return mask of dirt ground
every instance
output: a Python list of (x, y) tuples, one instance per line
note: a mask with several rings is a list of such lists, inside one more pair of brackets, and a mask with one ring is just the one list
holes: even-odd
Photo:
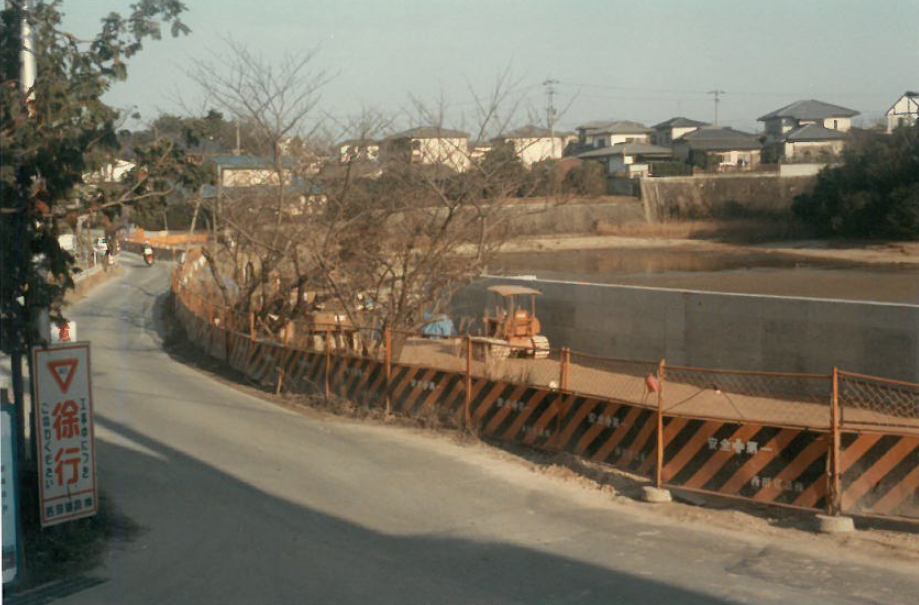
[(715, 250), (725, 252), (760, 252), (787, 255), (798, 257), (864, 263), (887, 263), (919, 265), (919, 242), (858, 242), (835, 240), (803, 240), (770, 242), (751, 244), (726, 243), (712, 240), (669, 237), (632, 237), (617, 235), (576, 234), (545, 237), (521, 238), (507, 243), (501, 250), (506, 253), (521, 252), (545, 252), (583, 250), (606, 250), (626, 248), (678, 248), (688, 250)]
[[(829, 395), (831, 387), (829, 379), (818, 377), (813, 378), (672, 369), (667, 372), (664, 405), (665, 412), (701, 417), (825, 429), (830, 427)], [(610, 360), (584, 355), (572, 354), (567, 391), (580, 395), (614, 399), (643, 407), (657, 409), (656, 394), (648, 392), (645, 377), (658, 373), (655, 363)], [(561, 366), (557, 353), (546, 359), (516, 358), (483, 360), (474, 359), (472, 369), (474, 375), (521, 384), (557, 388), (561, 380)], [(398, 359), (399, 363), (432, 366), (446, 371), (465, 372), (465, 359), (461, 354), (462, 347), (459, 339), (435, 340), (412, 338), (407, 342)], [(905, 418), (868, 409), (845, 408), (844, 419), (851, 426), (890, 424), (905, 432), (919, 432), (919, 417)]]
[(919, 243), (860, 243), (806, 240), (746, 245), (694, 239), (586, 235), (515, 240), (507, 245), (489, 268), (489, 274), (532, 275), (542, 279), (670, 288), (705, 291), (913, 304), (919, 304)]

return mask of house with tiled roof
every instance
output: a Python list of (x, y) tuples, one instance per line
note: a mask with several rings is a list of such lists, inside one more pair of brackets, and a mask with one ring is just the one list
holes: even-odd
[(527, 125), (500, 135), (494, 138), (493, 142), (497, 144), (507, 144), (513, 147), (514, 152), (525, 166), (529, 166), (535, 163), (547, 160), (561, 158), (567, 145), (574, 137), (573, 133), (560, 132), (533, 125)]
[(785, 134), (782, 140), (782, 154), (785, 161), (791, 161), (795, 162), (806, 161), (824, 162), (837, 156), (841, 153), (844, 146), (847, 134), (838, 130), (830, 129), (815, 123), (810, 123)]
[(464, 171), (469, 167), (470, 161), (469, 133), (435, 126), (422, 126), (403, 131), (389, 136), (382, 142), (380, 153), (381, 161), (437, 165), (445, 166), (458, 171)]
[(846, 133), (851, 127), (851, 119), (859, 114), (858, 111), (817, 100), (812, 99), (797, 101), (759, 117), (758, 121), (763, 121), (767, 144), (781, 142), (786, 134), (809, 124), (816, 124), (826, 128)]
[[(219, 187), (245, 187), (278, 184), (278, 171), (271, 158), (247, 155), (214, 155), (212, 160), (217, 170), (217, 182)], [(281, 172), (285, 174), (285, 180), (289, 180), (294, 167), (294, 160), (288, 156), (283, 156), (281, 160)]]
[(907, 126), (915, 124), (919, 118), (919, 92), (907, 91), (894, 103), (886, 113), (887, 123), (887, 132), (892, 133), (895, 128), (902, 126)]
[(603, 165), (607, 175), (617, 177), (639, 177), (647, 175), (650, 171), (652, 163), (656, 161), (669, 161), (673, 155), (672, 150), (666, 147), (659, 146), (643, 141), (635, 141), (633, 142), (619, 143), (609, 146), (601, 147), (578, 154), (577, 159), (598, 161)]
[(696, 164), (704, 156), (706, 166), (715, 163), (720, 167), (747, 169), (755, 167), (761, 160), (762, 143), (757, 136), (728, 127), (704, 126), (682, 136), (673, 143), (673, 152), (675, 157), (683, 161)]
[(654, 144), (665, 146), (670, 146), (676, 140), (683, 136), (709, 124), (707, 123), (683, 117), (675, 117), (655, 125), (652, 127), (653, 131), (652, 137)]
[(611, 121), (594, 121), (583, 124), (577, 127), (578, 141), (582, 151), (591, 148), (600, 148), (628, 142), (650, 142), (651, 130), (640, 123), (626, 120), (615, 120)]

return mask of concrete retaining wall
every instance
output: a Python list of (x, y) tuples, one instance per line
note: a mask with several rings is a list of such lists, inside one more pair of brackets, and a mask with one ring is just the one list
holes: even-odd
[(740, 214), (753, 215), (760, 214), (783, 215), (789, 213), (795, 196), (810, 191), (815, 183), (815, 176), (802, 176), (786, 177), (775, 174), (752, 174), (748, 175), (700, 175), (689, 177), (661, 177), (641, 179), (641, 196), (650, 220), (660, 220), (706, 218), (724, 218)]
[(487, 278), (461, 291), (454, 301), (454, 317), (481, 317), (485, 307), (485, 286), (495, 283), (521, 283), (541, 290), (545, 294), (537, 300), (537, 314), (553, 347), (567, 346), (577, 351), (616, 358), (643, 360), (666, 359), (669, 364), (729, 369), (798, 373), (829, 373), (835, 365), (848, 371), (919, 383), (919, 306), (767, 296), (724, 294), (666, 289), (550, 281), (515, 280)]
[(546, 235), (593, 232), (598, 223), (608, 226), (616, 226), (645, 221), (643, 205), (638, 198), (610, 196), (596, 202), (580, 201), (574, 203), (558, 205), (548, 204), (537, 204), (510, 207), (506, 210), (514, 214), (510, 225), (516, 235)]
[[(530, 236), (593, 232), (599, 222), (606, 226), (645, 222), (645, 213), (642, 203), (637, 197), (619, 196), (601, 196), (596, 198), (576, 198), (567, 200), (548, 198), (533, 198), (513, 200), (502, 206), (500, 212), (501, 228), (509, 230), (516, 236)], [(402, 213), (395, 213), (388, 219), (394, 223), (404, 221)], [(441, 209), (435, 209), (430, 212), (443, 213)]]

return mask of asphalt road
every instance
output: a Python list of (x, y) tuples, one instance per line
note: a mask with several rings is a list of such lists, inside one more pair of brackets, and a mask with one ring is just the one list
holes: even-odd
[(163, 350), (154, 310), (168, 289), (168, 265), (145, 266), (124, 254), (125, 276), (101, 286), (73, 308), (82, 339), (92, 340), (98, 471), (101, 487), (141, 531), (114, 541), (103, 565), (92, 574), (103, 580), (55, 603), (118, 604), (384, 604), (739, 603), (916, 603), (919, 575), (889, 562), (851, 559), (838, 550), (818, 554), (742, 533), (681, 526), (645, 505), (622, 506), (609, 495), (534, 472), (483, 447), (464, 446), (435, 435), (292, 412), (240, 392), (170, 358)]

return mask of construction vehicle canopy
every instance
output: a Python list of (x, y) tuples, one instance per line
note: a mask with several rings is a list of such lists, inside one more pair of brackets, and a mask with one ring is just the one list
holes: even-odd
[(513, 285), (497, 285), (488, 287), (487, 290), (504, 297), (509, 297), (519, 295), (541, 295), (542, 293), (537, 290), (523, 286)]

